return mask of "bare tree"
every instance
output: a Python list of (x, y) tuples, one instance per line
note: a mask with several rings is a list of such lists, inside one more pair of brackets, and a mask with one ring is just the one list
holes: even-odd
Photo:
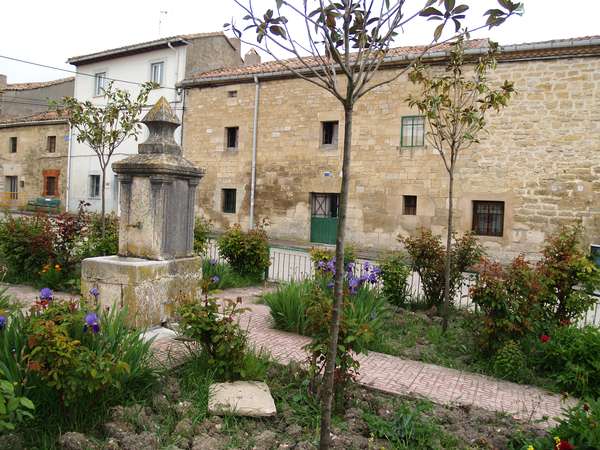
[(60, 102), (60, 106), (68, 116), (69, 123), (76, 132), (76, 138), (78, 142), (87, 144), (97, 156), (101, 170), (101, 211), (102, 237), (105, 232), (105, 192), (106, 170), (115, 151), (125, 139), (132, 137), (136, 140), (141, 128), (139, 117), (151, 91), (155, 86), (153, 82), (144, 83), (134, 100), (128, 91), (120, 89), (113, 89), (113, 82), (109, 82), (102, 92), (103, 105), (97, 105), (88, 100), (83, 102), (71, 97), (66, 97)]
[(445, 267), (445, 277), (443, 309), (443, 330), (447, 330), (451, 288), (450, 284), (452, 260), (453, 212), (453, 204), (455, 169), (459, 155), (473, 144), (479, 142), (479, 136), (486, 126), (486, 114), (491, 110), (498, 111), (507, 105), (510, 98), (514, 93), (513, 83), (506, 81), (494, 88), (494, 84), (488, 81), (487, 73), (495, 68), (498, 45), (489, 41), (489, 52), (474, 61), (465, 60), (464, 40), (461, 36), (452, 46), (446, 69), (443, 74), (435, 75), (423, 65), (417, 65), (409, 75), (409, 79), (420, 87), (419, 95), (411, 95), (407, 100), (411, 107), (415, 107), (425, 116), (428, 126), (427, 139), (438, 152), (448, 174), (448, 210)]
[[(263, 14), (256, 14), (251, 0), (233, 0), (244, 12), (245, 30), (253, 30), (257, 42), (242, 41), (267, 53), (292, 74), (325, 90), (339, 100), (344, 110), (344, 138), (342, 160), (342, 175), (337, 228), (333, 310), (330, 328), (330, 340), (325, 371), (323, 375), (320, 449), (329, 449), (331, 439), (330, 435), (334, 374), (343, 298), (344, 247), (350, 173), (352, 122), (355, 103), (374, 89), (397, 80), (425, 53), (440, 42), (444, 28), (449, 24), (454, 25), (454, 33), (459, 33), (468, 6), (452, 0), (427, 0), (424, 6), (414, 6), (420, 1), (394, 0), (289, 0), (274, 0), (274, 7)], [(412, 62), (377, 81), (373, 78), (387, 58), (399, 30), (419, 17), (439, 22), (428, 45), (423, 46)], [(486, 11), (487, 21), (482, 27), (491, 27), (499, 25), (512, 15), (520, 12), (522, 4), (507, 0), (498, 0), (499, 8)], [(238, 37), (242, 38), (242, 32), (233, 21), (224, 25)], [(289, 26), (292, 20), (304, 30), (293, 36)], [(280, 52), (296, 58), (289, 60), (280, 59)], [(407, 3), (411, 3), (414, 9), (409, 13)]]

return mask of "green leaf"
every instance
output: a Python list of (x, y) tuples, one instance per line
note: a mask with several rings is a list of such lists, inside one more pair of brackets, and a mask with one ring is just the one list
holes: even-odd
[(444, 22), (436, 27), (434, 34), (434, 40), (437, 41), (439, 40), (443, 31), (445, 24)]
[(443, 16), (444, 14), (439, 10), (433, 7), (429, 7), (422, 10), (419, 14), (419, 16), (425, 17), (434, 16)]
[(25, 397), (21, 397), (20, 400), (21, 405), (25, 407), (26, 408), (33, 410), (35, 409), (35, 407), (32, 401), (29, 399)]

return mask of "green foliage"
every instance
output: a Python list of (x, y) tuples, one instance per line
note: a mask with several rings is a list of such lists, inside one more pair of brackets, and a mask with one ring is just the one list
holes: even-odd
[(270, 255), (267, 235), (265, 229), (266, 224), (263, 222), (247, 232), (243, 232), (239, 224), (236, 224), (231, 227), (222, 235), (218, 238), (218, 246), (220, 254), (224, 257), (235, 271), (242, 275), (247, 275), (259, 280), (263, 278), (266, 271), (270, 264)]
[(431, 450), (443, 448), (458, 448), (458, 440), (444, 431), (442, 427), (433, 420), (427, 417), (432, 409), (431, 403), (421, 402), (414, 406), (407, 402), (402, 402), (390, 418), (384, 418), (369, 412), (363, 413), (363, 417), (368, 426), (370, 432), (376, 437), (388, 440), (396, 449), (416, 449)]
[(277, 291), (264, 294), (263, 297), (264, 303), (269, 306), (271, 315), (274, 321), (275, 328), (304, 335), (308, 334), (308, 319), (306, 312), (315, 283), (311, 280), (305, 280), (303, 281), (294, 281), (277, 286)]
[(494, 375), (500, 378), (509, 380), (511, 381), (520, 382), (527, 378), (527, 358), (517, 342), (510, 340), (505, 343), (498, 351), (494, 357), (492, 366)]
[(14, 384), (4, 378), (4, 373), (0, 368), (0, 432), (8, 430), (14, 430), (16, 425), (20, 423), (25, 419), (33, 417), (32, 412), (35, 408), (33, 403), (27, 397), (20, 397), (16, 395)]
[(214, 279), (215, 276), (219, 278), (217, 282), (212, 281), (210, 285), (211, 290), (219, 289), (238, 288), (255, 285), (259, 282), (256, 277), (252, 275), (242, 275), (235, 271), (229, 264), (223, 263), (219, 263), (215, 260), (204, 260), (202, 266), (202, 274), (204, 279)]
[[(399, 241), (404, 245), (411, 260), (413, 270), (419, 274), (428, 306), (440, 306), (444, 298), (445, 265), (446, 251), (440, 236), (434, 236), (431, 231), (422, 228), (417, 236), (398, 237)], [(457, 239), (451, 249), (450, 294), (450, 299), (453, 299), (462, 282), (463, 272), (479, 262), (484, 253), (483, 248), (472, 233), (467, 233)]]
[(547, 377), (555, 380), (560, 389), (579, 397), (591, 397), (596, 398), (600, 397), (600, 364), (598, 356), (600, 352), (600, 331), (595, 327), (589, 326), (582, 328), (574, 326), (563, 326), (557, 328), (549, 334), (549, 340), (542, 342), (537, 339), (529, 345), (533, 350), (532, 362), (539, 372), (545, 373)]
[[(309, 253), (312, 261), (315, 266), (320, 262), (322, 262), (325, 264), (334, 259), (335, 255), (335, 250), (323, 247), (311, 247)], [(351, 245), (346, 245), (344, 248), (344, 265), (345, 267), (356, 260), (356, 253), (354, 249)]]
[(213, 228), (210, 220), (200, 217), (196, 217), (195, 221), (194, 230), (194, 252), (199, 255), (203, 255), (206, 253), (210, 239), (210, 237)]
[(382, 293), (386, 300), (393, 305), (398, 306), (403, 306), (410, 302), (410, 289), (407, 280), (411, 273), (411, 267), (406, 263), (406, 259), (402, 253), (396, 253), (388, 256), (381, 262), (380, 266), (383, 283)]
[(119, 219), (117, 215), (113, 213), (105, 215), (104, 220), (104, 234), (102, 231), (102, 219), (100, 214), (88, 214), (88, 222), (79, 250), (78, 256), (80, 260), (90, 257), (113, 255), (117, 254), (118, 250), (119, 230)]
[(199, 352), (204, 352), (207, 356), (207, 364), (213, 369), (216, 379), (234, 380), (246, 377), (245, 361), (247, 350), (247, 334), (239, 327), (238, 316), (246, 310), (240, 307), (238, 301), (225, 300), (221, 308), (215, 298), (210, 298), (206, 292), (205, 297), (201, 302), (194, 299), (181, 299), (177, 309), (182, 334), (199, 345)]

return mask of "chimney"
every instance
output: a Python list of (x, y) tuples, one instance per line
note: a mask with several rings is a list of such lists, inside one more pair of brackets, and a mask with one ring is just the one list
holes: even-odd
[(245, 54), (244, 59), (244, 66), (254, 65), (262, 63), (261, 62), (261, 58), (259, 54), (252, 48)]
[(241, 42), (239, 38), (232, 37), (228, 37), (229, 40), (236, 50), (238, 55), (241, 57)]
[(3, 74), (0, 74), (0, 90), (2, 90), (7, 87), (7, 76)]

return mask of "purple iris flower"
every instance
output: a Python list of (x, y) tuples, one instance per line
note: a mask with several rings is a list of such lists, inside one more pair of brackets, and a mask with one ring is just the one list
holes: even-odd
[(355, 263), (351, 262), (349, 264), (348, 262), (347, 269), (346, 267), (347, 272), (353, 272), (355, 267)]
[(216, 284), (220, 281), (220, 277), (216, 275), (213, 275), (210, 279), (211, 282), (215, 284)]
[(85, 317), (84, 333), (85, 331), (86, 333), (88, 328), (92, 328), (91, 329), (93, 333), (98, 333), (100, 329), (98, 317), (96, 313), (88, 313)]
[(51, 289), (47, 288), (42, 288), (40, 291), (40, 292), (39, 296), (41, 300), (52, 300), (53, 296), (53, 292)]
[(89, 292), (93, 297), (97, 299), (100, 294), (99, 289), (97, 287), (93, 287)]
[(320, 260), (319, 262), (318, 260), (317, 266), (319, 269), (323, 269), (325, 266), (325, 265), (324, 261)]
[(333, 289), (334, 285), (334, 281), (330, 281), (327, 285), (327, 288), (332, 289)]
[(378, 282), (378, 278), (377, 274), (373, 271), (368, 276), (368, 280), (371, 284), (375, 284)]
[(335, 273), (335, 261), (333, 260), (329, 260), (326, 266), (328, 271)]
[(360, 276), (359, 281), (361, 284), (369, 280), (370, 278), (370, 274), (365, 272)]
[(4, 329), (6, 325), (7, 320), (5, 316), (0, 316), (0, 330)]
[(371, 267), (371, 265), (367, 260), (363, 265), (364, 271), (369, 271)]
[(212, 266), (216, 266), (218, 262), (217, 259), (213, 258), (212, 257), (209, 261), (209, 264)]

